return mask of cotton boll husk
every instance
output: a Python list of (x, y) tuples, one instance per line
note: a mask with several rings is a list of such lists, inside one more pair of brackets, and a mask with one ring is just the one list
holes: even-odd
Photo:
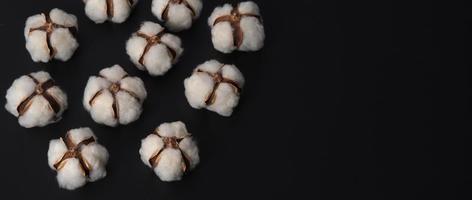
[(72, 190), (76, 189), (85, 185), (87, 181), (87, 179), (83, 174), (83, 172), (80, 166), (80, 163), (78, 159), (74, 158), (69, 158), (64, 166), (61, 170), (57, 172), (57, 180), (60, 187), (65, 189)]
[[(46, 23), (46, 15), (42, 14), (38, 14), (30, 17), (26, 20), (24, 32), (26, 43), (26, 48), (30, 54), (31, 58), (36, 62), (47, 62), (51, 59), (50, 55), (50, 51), (47, 44), (47, 33), (44, 31), (38, 30), (30, 32), (31, 29), (40, 27)], [(56, 27), (51, 33), (51, 46), (55, 51), (54, 58), (62, 61), (66, 61), (70, 59), (75, 51), (79, 46), (77, 41), (67, 28), (62, 28)], [(77, 18), (73, 15), (56, 8), (50, 11), (49, 15), (51, 22), (60, 25), (77, 29)]]
[[(143, 82), (140, 78), (128, 76), (126, 72), (118, 64), (102, 70), (100, 72), (101, 77), (90, 77), (84, 92), (83, 105), (90, 113), (95, 122), (115, 127), (119, 124), (128, 124), (138, 119), (142, 111), (142, 104), (147, 95)], [(120, 88), (112, 93), (110, 88), (114, 84)], [(116, 98), (117, 116), (115, 116), (113, 105)], [(94, 99), (91, 106), (90, 104), (93, 97)]]
[[(178, 121), (177, 122), (165, 123), (161, 124), (155, 131), (160, 135), (152, 134), (149, 135), (141, 141), (141, 147), (139, 151), (142, 161), (149, 167), (153, 167), (148, 161), (158, 152), (160, 152), (159, 156), (159, 160), (157, 164), (153, 169), (156, 175), (163, 181), (174, 181), (181, 180), (182, 176), (184, 173), (182, 166), (185, 162), (183, 153), (187, 156), (189, 164), (187, 171), (192, 170), (199, 162), (198, 148), (195, 141), (190, 136), (185, 126), (182, 122)], [(165, 146), (163, 138), (180, 138), (182, 139), (178, 144), (177, 148)]]
[(102, 146), (96, 142), (96, 137), (90, 128), (80, 128), (76, 129), (73, 129), (68, 132), (68, 136), (71, 142), (75, 145), (77, 145), (91, 137), (95, 138), (95, 142), (84, 144), (76, 149), (82, 156), (82, 158), (89, 168), (89, 175), (85, 176), (85, 171), (81, 165), (78, 157), (73, 157), (65, 158), (62, 162), (63, 166), (57, 170), (54, 166), (55, 164), (60, 162), (65, 154), (68, 150), (63, 138), (51, 140), (49, 144), (48, 157), (48, 165), (53, 169), (57, 171), (57, 179), (60, 187), (65, 189), (72, 190), (85, 185), (87, 181), (96, 181), (106, 176), (106, 172), (105, 165), (107, 164), (109, 155), (107, 150)]
[[(176, 63), (183, 52), (183, 48), (181, 46), (181, 42), (180, 38), (174, 35), (166, 33), (161, 37), (161, 43), (156, 44), (150, 47), (150, 48), (146, 53), (143, 58), (143, 62), (144, 66), (139, 63), (139, 60), (141, 57), (147, 44), (146, 39), (133, 34), (127, 42), (126, 46), (126, 50), (132, 62), (136, 65), (138, 69), (148, 71), (148, 73), (154, 76), (164, 75), (172, 66), (175, 62)], [(149, 36), (154, 36), (163, 30), (163, 29), (159, 24), (151, 22), (144, 22), (138, 32), (140, 32)], [(172, 56), (166, 46), (174, 50), (176, 54), (174, 59)]]
[[(48, 101), (41, 95), (35, 95), (30, 101), (30, 105), (26, 111), (20, 117), (17, 108), (22, 102), (35, 92), (37, 86), (33, 79), (28, 76), (24, 75), (14, 81), (11, 87), (7, 90), (5, 107), (7, 111), (17, 117), (20, 125), (26, 128), (38, 127), (42, 127), (60, 120), (63, 113), (68, 106), (67, 101), (67, 96), (59, 87), (55, 86), (51, 87), (47, 91), (55, 100), (59, 106), (58, 112), (56, 114), (52, 109)], [(50, 75), (46, 72), (38, 72), (29, 74), (41, 83), (51, 79)]]
[[(243, 16), (239, 22), (243, 36), (241, 45), (238, 47), (234, 45), (234, 41), (233, 34), (234, 30), (230, 23), (226, 21), (220, 22), (214, 25), (215, 20), (221, 16), (230, 15), (233, 8), (234, 7), (226, 3), (224, 6), (215, 8), (208, 20), (208, 23), (211, 28), (212, 38), (212, 42), (215, 49), (224, 53), (230, 53), (235, 50), (246, 51), (255, 51), (259, 50), (263, 47), (265, 38), (265, 33), (264, 28), (261, 22), (258, 18), (246, 16)], [(250, 2), (243, 2), (238, 5), (238, 11), (242, 14), (251, 14), (260, 16), (259, 7), (254, 2), (248, 1)]]
[(131, 6), (127, 0), (112, 0), (113, 6), (113, 15), (110, 19), (107, 13), (107, 0), (84, 0), (85, 6), (85, 12), (88, 17), (97, 24), (102, 23), (108, 20), (115, 23), (123, 23), (129, 16), (132, 10), (137, 2), (137, 0), (132, 1)]
[[(192, 7), (195, 12), (195, 16), (192, 15), (192, 11), (183, 4), (174, 4), (170, 3), (167, 16), (167, 21), (165, 21), (165, 25), (172, 31), (180, 31), (188, 29), (192, 26), (193, 20), (199, 17), (202, 8), (202, 4), (201, 0), (187, 0), (190, 7)], [(164, 11), (166, 6), (169, 2), (169, 0), (153, 0), (152, 5), (152, 12), (159, 20), (164, 21), (162, 17)]]
[(231, 116), (233, 110), (237, 105), (239, 101), (239, 94), (236, 93), (234, 87), (228, 83), (223, 82), (219, 84), (215, 91), (215, 98), (213, 103), (209, 105), (206, 105), (205, 100), (210, 96), (215, 84), (213, 77), (206, 73), (196, 71), (200, 70), (214, 74), (218, 72), (221, 67), (221, 74), (223, 78), (231, 80), (237, 84), (241, 89), (244, 85), (244, 78), (241, 72), (233, 65), (224, 65), (215, 60), (211, 60), (199, 65), (191, 76), (184, 80), (185, 95), (189, 103), (195, 109), (206, 108), (211, 111), (217, 112), (219, 114), (226, 117)]

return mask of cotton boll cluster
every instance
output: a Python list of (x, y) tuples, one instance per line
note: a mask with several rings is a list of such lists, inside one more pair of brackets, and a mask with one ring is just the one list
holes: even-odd
[(62, 61), (66, 61), (70, 59), (79, 45), (73, 34), (77, 32), (78, 27), (77, 23), (77, 19), (74, 15), (66, 13), (62, 10), (55, 8), (48, 13), (44, 13), (31, 16), (26, 20), (24, 34), (26, 41), (26, 48), (35, 62), (47, 62), (54, 58)]
[(27, 128), (38, 127), (42, 127), (60, 120), (63, 112), (67, 109), (67, 95), (57, 86), (56, 86), (54, 81), (48, 73), (43, 71), (41, 71), (22, 76), (14, 81), (11, 87), (7, 90), (5, 107), (7, 111), (17, 117), (20, 125)]
[(202, 8), (202, 4), (201, 0), (153, 0), (152, 5), (152, 11), (155, 16), (161, 21), (165, 22), (165, 26), (169, 28), (172, 31), (179, 31), (187, 29), (191, 27), (194, 20), (198, 18), (200, 14)]
[(265, 36), (264, 29), (258, 5), (251, 1), (243, 2), (235, 6), (226, 3), (224, 6), (215, 8), (208, 20), (208, 23), (211, 28), (212, 40), (214, 48), (224, 53), (230, 53), (235, 50), (246, 51), (255, 51), (259, 50), (263, 47)]
[(47, 155), (50, 168), (57, 171), (57, 180), (61, 188), (72, 190), (81, 187), (87, 183), (85, 182), (93, 182), (105, 177), (106, 175), (106, 171), (105, 167), (109, 156), (107, 151), (104, 147), (97, 143), (97, 139), (90, 128), (79, 128), (68, 131), (68, 132), (64, 138), (55, 139), (50, 141)]
[(85, 12), (88, 17), (96, 23), (102, 23), (108, 20), (114, 23), (121, 23), (125, 21), (129, 16), (135, 5), (137, 4), (138, 0), (83, 0), (85, 4)]
[(180, 38), (172, 34), (166, 33), (164, 28), (159, 25), (159, 24), (151, 22), (144, 22), (138, 31), (131, 36), (126, 45), (126, 50), (132, 62), (136, 65), (138, 69), (148, 71), (148, 73), (154, 76), (162, 75), (166, 73), (178, 59), (181, 55), (183, 51)]
[(218, 113), (223, 116), (231, 116), (233, 110), (237, 105), (239, 101), (239, 96), (245, 81), (241, 72), (233, 65), (223, 64), (215, 60), (210, 60), (198, 66), (190, 77), (184, 80), (185, 91), (185, 95), (189, 103), (192, 107), (197, 109), (204, 108)]
[(142, 160), (147, 166), (152, 168), (158, 177), (163, 181), (176, 181), (182, 178), (183, 174), (195, 168), (195, 167), (199, 162), (198, 148), (190, 133), (189, 134), (184, 123), (179, 121), (175, 122), (162, 124), (151, 134), (142, 140), (139, 152)]
[(89, 111), (93, 119), (98, 123), (110, 126), (116, 126), (119, 124), (128, 124), (138, 119), (142, 111), (142, 104), (147, 96), (147, 93), (143, 82), (140, 78), (130, 76), (124, 71), (122, 67), (118, 65), (111, 66), (113, 67), (102, 69), (98, 76), (93, 76), (89, 78), (84, 94), (83, 104), (87, 111)]

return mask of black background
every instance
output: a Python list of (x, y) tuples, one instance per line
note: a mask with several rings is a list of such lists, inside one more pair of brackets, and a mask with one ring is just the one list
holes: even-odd
[[(1, 196), (17, 195), (7, 199), (45, 198), (54, 199), (198, 199), (297, 198), (306, 194), (305, 199), (419, 199), (428, 198), (451, 199), (467, 199), (463, 194), (470, 195), (471, 178), (470, 153), (470, 90), (469, 71), (471, 7), (460, 2), (409, 1), (405, 3), (394, 1), (317, 1), (307, 0), (289, 1), (259, 0), (267, 36), (264, 48), (259, 52), (223, 54), (213, 49), (206, 20), (215, 6), (234, 1), (206, 0), (201, 16), (190, 29), (176, 34), (182, 38), (185, 51), (183, 57), (164, 77), (152, 77), (134, 67), (125, 52), (125, 42), (144, 20), (158, 21), (151, 13), (151, 1), (140, 1), (130, 18), (123, 24), (108, 23), (96, 25), (85, 16), (82, 2), (58, 0), (24, 1), (4, 1), (0, 9), (0, 50), (1, 54), (0, 91), (6, 91), (15, 78), (34, 71), (47, 70), (68, 94), (70, 105), (61, 122), (42, 128), (25, 129), (19, 126), (16, 119), (4, 110), (0, 112), (1, 126)], [(129, 125), (112, 128), (96, 124), (82, 106), (83, 89), (89, 76), (114, 64), (121, 64), (129, 73), (143, 78), (149, 95), (144, 104), (144, 111), (139, 120)], [(58, 188), (54, 171), (48, 167), (46, 154), (49, 140), (63, 136), (68, 129), (90, 126), (110, 153), (107, 177), (74, 191), (68, 191)], [(161, 122), (183, 120), (200, 144), (201, 164), (180, 182), (163, 183), (139, 159), (140, 140)], [(183, 82), (196, 65), (210, 59), (236, 64), (247, 80), (240, 103), (232, 117), (226, 118), (205, 110), (192, 109), (185, 100)], [(27, 16), (59, 7), (79, 18), (79, 49), (69, 62), (33, 63), (24, 46), (23, 28)]]

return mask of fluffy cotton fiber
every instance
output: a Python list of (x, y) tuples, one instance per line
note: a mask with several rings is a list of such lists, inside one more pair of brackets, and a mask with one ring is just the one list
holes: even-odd
[(24, 34), (26, 41), (26, 48), (35, 62), (47, 62), (54, 58), (62, 61), (66, 61), (70, 59), (75, 51), (79, 46), (73, 34), (77, 32), (78, 27), (77, 22), (77, 18), (73, 15), (56, 8), (47, 13), (43, 13), (31, 16), (26, 20)]
[(62, 114), (67, 108), (67, 95), (57, 86), (55, 84), (49, 73), (42, 71), (22, 76), (14, 81), (11, 87), (7, 90), (5, 107), (7, 111), (17, 117), (20, 125), (27, 128), (36, 127), (42, 127), (60, 120)]
[(50, 168), (57, 171), (57, 180), (61, 188), (72, 190), (81, 187), (87, 183), (85, 182), (93, 182), (105, 177), (106, 175), (106, 171), (105, 167), (109, 156), (107, 150), (101, 145), (97, 143), (97, 139), (90, 128), (79, 128), (68, 131), (68, 132), (64, 138), (55, 139), (50, 141), (48, 153), (48, 163)]
[(218, 113), (223, 116), (231, 116), (234, 108), (238, 105), (240, 92), (245, 82), (242, 73), (233, 65), (223, 64), (215, 60), (210, 60), (198, 66), (190, 77), (184, 80), (185, 94), (189, 103), (192, 107), (197, 109), (204, 108)]
[(172, 31), (179, 31), (184, 30), (190, 28), (194, 20), (198, 18), (200, 14), (202, 8), (202, 4), (201, 0), (153, 0), (152, 5), (152, 11), (155, 16), (160, 20), (165, 22), (165, 26), (169, 28)]
[(142, 111), (142, 104), (147, 96), (147, 93), (143, 82), (140, 78), (130, 76), (124, 71), (122, 67), (118, 65), (111, 66), (113, 67), (102, 69), (98, 76), (93, 76), (89, 78), (84, 94), (83, 103), (86, 110), (89, 111), (93, 119), (98, 123), (110, 126), (116, 126), (119, 124), (128, 124), (138, 119)]
[(137, 4), (138, 0), (83, 0), (85, 4), (85, 13), (90, 19), (96, 23), (102, 23), (108, 20), (115, 23), (121, 23), (125, 21), (129, 16), (135, 5)]
[(198, 148), (190, 133), (189, 134), (184, 123), (179, 121), (175, 122), (162, 124), (151, 134), (142, 140), (139, 152), (142, 160), (147, 166), (152, 168), (158, 177), (163, 181), (176, 181), (181, 179), (183, 174), (195, 168), (195, 167), (199, 162)]
[(131, 36), (126, 45), (126, 50), (131, 60), (136, 66), (139, 69), (148, 71), (150, 75), (156, 76), (165, 74), (179, 58), (183, 51), (180, 38), (174, 35), (165, 32), (164, 28), (159, 25), (159, 24), (151, 22), (144, 22), (139, 30)]
[(211, 28), (212, 40), (214, 48), (224, 53), (230, 53), (235, 50), (246, 51), (255, 51), (259, 50), (263, 47), (265, 35), (261, 17), (260, 16), (259, 7), (253, 1), (243, 2), (235, 6), (226, 3), (224, 6), (215, 8), (208, 20), (208, 23)]

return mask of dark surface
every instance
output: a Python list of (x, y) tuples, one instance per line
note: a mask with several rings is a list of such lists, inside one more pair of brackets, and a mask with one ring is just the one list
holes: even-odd
[[(1, 165), (2, 195), (20, 195), (9, 199), (47, 198), (52, 199), (205, 199), (287, 198), (309, 194), (305, 199), (415, 199), (433, 198), (446, 199), (471, 199), (461, 196), (471, 190), (470, 151), (466, 147), (470, 142), (470, 61), (470, 8), (463, 3), (448, 5), (428, 1), (402, 4), (395, 1), (378, 1), (366, 3), (355, 1), (324, 3), (320, 1), (305, 0), (285, 2), (271, 0), (257, 1), (261, 9), (266, 30), (266, 46), (260, 52), (223, 54), (213, 49), (206, 20), (215, 6), (227, 1), (205, 1), (202, 14), (191, 29), (177, 34), (182, 37), (185, 53), (180, 61), (164, 77), (152, 77), (134, 67), (125, 52), (125, 42), (144, 20), (158, 21), (150, 11), (151, 1), (141, 1), (129, 19), (123, 24), (95, 24), (85, 16), (82, 1), (47, 0), (35, 1), (6, 1), (0, 8), (0, 40), (2, 56), (0, 91), (5, 92), (15, 78), (34, 71), (47, 70), (68, 94), (70, 106), (60, 122), (43, 128), (26, 129), (19, 126), (16, 119), (4, 110), (0, 112), (2, 131), (0, 150), (2, 156)], [(138, 121), (127, 126), (111, 128), (96, 124), (82, 106), (82, 95), (88, 77), (113, 64), (121, 64), (131, 75), (137, 75), (144, 80), (149, 96), (144, 105), (144, 112)], [(84, 126), (91, 127), (110, 154), (107, 177), (75, 191), (68, 191), (58, 188), (54, 171), (48, 167), (46, 154), (49, 140), (63, 136), (67, 130)], [(201, 165), (180, 182), (166, 183), (160, 181), (139, 159), (140, 140), (160, 123), (182, 119), (198, 141), (201, 152)], [(240, 104), (231, 118), (225, 118), (209, 111), (192, 109), (185, 100), (183, 79), (190, 75), (194, 66), (213, 58), (238, 65), (247, 80)], [(26, 17), (57, 7), (76, 15), (79, 20), (79, 48), (71, 60), (65, 63), (56, 61), (46, 64), (33, 63), (24, 46), (23, 28)]]

